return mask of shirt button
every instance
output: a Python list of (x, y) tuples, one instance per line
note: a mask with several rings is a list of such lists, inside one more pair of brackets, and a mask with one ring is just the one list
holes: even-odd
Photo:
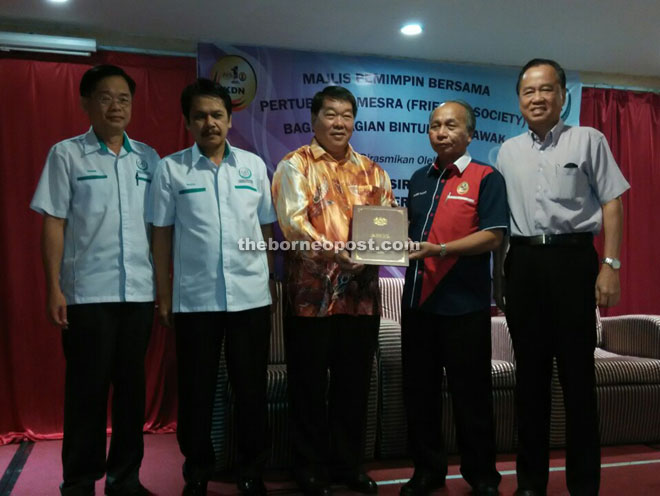
[(433, 217), (434, 215), (434, 213), (430, 213), (430, 215), (428, 216)]
[(446, 182), (444, 178), (443, 180), (442, 178), (441, 183), (445, 183)]
[(425, 231), (424, 234), (426, 237), (428, 235), (428, 231)]
[(439, 199), (439, 195), (436, 195), (435, 198), (437, 201)]
[(423, 271), (422, 270), (418, 270), (418, 275), (421, 275)]

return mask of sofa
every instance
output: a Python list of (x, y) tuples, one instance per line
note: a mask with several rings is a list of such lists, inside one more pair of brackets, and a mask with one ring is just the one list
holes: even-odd
[[(596, 361), (597, 395), (601, 421), (600, 426), (602, 444), (650, 443), (660, 441), (660, 361), (660, 316), (629, 315), (627, 316), (598, 318)], [(379, 345), (373, 362), (366, 428), (363, 439), (363, 452), (365, 460), (407, 457), (407, 435), (402, 393), (400, 322), (403, 278), (380, 278), (382, 310)], [(272, 316), (272, 328), (268, 372), (268, 412), (271, 434), (271, 449), (268, 468), (283, 468), (291, 466), (292, 454), (287, 418), (286, 366), (283, 339), (283, 301), (282, 286), (278, 283), (279, 304)], [(491, 360), (497, 448), (499, 452), (513, 452), (516, 446), (516, 429), (514, 405), (515, 361), (505, 317), (499, 316), (491, 320), (492, 352)], [(212, 438), (217, 460), (216, 468), (219, 473), (229, 472), (235, 459), (234, 411), (232, 393), (223, 356), (219, 369), (213, 419)], [(563, 399), (555, 370), (552, 381), (551, 446), (560, 448), (565, 443)], [(457, 450), (451, 403), (444, 380), (443, 391), (443, 434), (450, 453)]]
[[(660, 332), (660, 316), (646, 315), (631, 315), (601, 318), (597, 310), (597, 347), (595, 351), (595, 367), (600, 425), (601, 445), (660, 442)], [(406, 456), (406, 430), (401, 389), (400, 326), (400, 302), (403, 285), (402, 279), (380, 278), (383, 307), (379, 352), (380, 394), (380, 405), (376, 456), (381, 458)], [(515, 360), (505, 317), (491, 318), (493, 399), (494, 403), (497, 448), (499, 452), (515, 451), (516, 443), (513, 392), (515, 385)], [(561, 389), (555, 367), (553, 372), (550, 441), (551, 447), (563, 447), (565, 443), (565, 414)], [(457, 451), (451, 408), (445, 380), (443, 388), (443, 431), (450, 452)]]

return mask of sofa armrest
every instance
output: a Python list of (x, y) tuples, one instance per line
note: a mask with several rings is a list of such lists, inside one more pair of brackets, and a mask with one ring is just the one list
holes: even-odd
[(622, 355), (660, 359), (660, 315), (625, 315), (612, 317), (602, 317), (603, 344), (602, 348), (610, 352)]
[(505, 317), (499, 316), (491, 317), (491, 331), (492, 349), (491, 358), (495, 360), (500, 360), (512, 363), (515, 363), (513, 348), (511, 339)]

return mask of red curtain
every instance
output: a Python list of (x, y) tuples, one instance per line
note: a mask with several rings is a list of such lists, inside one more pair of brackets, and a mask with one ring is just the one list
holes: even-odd
[[(581, 114), (581, 124), (593, 127), (603, 132), (622, 171), (632, 188), (623, 195), (624, 213), (623, 243), (621, 252), (622, 268), (620, 273), (622, 295), (620, 305), (602, 311), (602, 315), (643, 314), (660, 314), (660, 263), (656, 250), (660, 243), (660, 221), (659, 210), (654, 200), (660, 197), (660, 94), (604, 89), (584, 88), (582, 93)], [(597, 239), (597, 246), (602, 249), (602, 239)]]
[[(60, 140), (85, 132), (89, 126), (79, 104), (78, 83), (84, 71), (97, 63), (111, 63), (123, 66), (138, 84), (129, 135), (154, 147), (163, 156), (190, 145), (179, 108), (179, 95), (184, 86), (196, 77), (195, 59), (189, 58), (157, 57), (108, 52), (100, 52), (91, 58), (0, 55), (0, 256), (2, 271), (0, 278), (0, 444), (23, 438), (40, 439), (61, 437), (64, 365), (59, 331), (47, 322), (44, 309), (45, 289), (40, 260), (39, 242), (41, 218), (28, 207), (50, 146)], [(606, 314), (647, 313), (660, 314), (660, 263), (653, 257), (660, 231), (660, 221), (652, 198), (660, 196), (660, 95), (584, 88), (582, 99), (582, 123), (605, 132), (615, 157), (633, 189), (624, 195), (625, 223), (622, 256), (622, 302)], [(170, 332), (155, 324), (147, 358), (147, 390), (146, 429), (152, 431), (174, 430), (176, 416), (176, 389), (174, 341)]]
[[(45, 316), (45, 285), (41, 267), (39, 246), (41, 217), (28, 207), (49, 149), (55, 142), (86, 132), (90, 124), (79, 106), (78, 85), (82, 75), (92, 64), (109, 63), (123, 67), (137, 83), (132, 121), (127, 131), (130, 137), (153, 146), (162, 157), (190, 145), (181, 114), (179, 101), (181, 90), (197, 76), (195, 58), (160, 57), (108, 52), (100, 52), (90, 58), (76, 57), (0, 54), (0, 260), (3, 268), (0, 280), (0, 444), (23, 438), (39, 439), (62, 437), (64, 359), (60, 343), (60, 331), (49, 323)], [(176, 385), (174, 341), (171, 333), (155, 324), (146, 362), (147, 385), (146, 430), (174, 430), (176, 415)]]

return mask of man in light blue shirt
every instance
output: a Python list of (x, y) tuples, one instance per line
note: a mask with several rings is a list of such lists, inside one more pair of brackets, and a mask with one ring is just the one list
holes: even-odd
[[(546, 495), (549, 473), (549, 445), (553, 359), (556, 364), (566, 412), (566, 479), (569, 492), (574, 495), (598, 495), (600, 485), (600, 449), (594, 354), (596, 346), (596, 306), (615, 306), (620, 298), (619, 259), (623, 226), (623, 207), (621, 197), (629, 188), (602, 133), (592, 128), (566, 125), (560, 117), (566, 96), (566, 74), (558, 62), (546, 59), (531, 59), (520, 71), (516, 88), (521, 112), (530, 131), (504, 142), (499, 152), (496, 167), (505, 178), (510, 215), (511, 239), (504, 266), (506, 285), (504, 292), (496, 290), (496, 301), (505, 310), (516, 359), (516, 409), (518, 426), (517, 496)], [(603, 229), (603, 257), (600, 267), (592, 239)], [(496, 282), (502, 275), (501, 268), (495, 267)]]
[[(138, 474), (143, 454), (143, 432), (145, 397), (144, 360), (153, 320), (154, 285), (145, 212), (152, 174), (160, 158), (151, 147), (128, 138), (124, 131), (130, 120), (135, 82), (119, 67), (104, 65), (92, 68), (84, 74), (80, 84), (81, 103), (91, 122), (88, 133), (57, 143), (51, 150), (30, 207), (43, 215), (42, 248), (47, 287), (47, 310), (50, 321), (62, 328), (66, 370), (62, 494), (94, 494), (94, 482), (106, 473), (106, 495), (141, 495), (149, 492), (140, 485)], [(107, 403), (110, 383), (113, 387), (112, 438), (106, 462)]]
[[(158, 312), (163, 325), (176, 327), (179, 392), (178, 441), (185, 460), (183, 471), (185, 482), (184, 495), (206, 494), (207, 482), (212, 474), (214, 455), (210, 435), (214, 393), (222, 343), (225, 336), (228, 373), (236, 399), (236, 418), (238, 434), (238, 488), (241, 493), (251, 495), (266, 494), (262, 474), (267, 458), (267, 430), (266, 369), (269, 346), (272, 260), (263, 250), (239, 251), (240, 240), (245, 239), (260, 242), (272, 238), (272, 223), (277, 219), (272, 203), (266, 166), (258, 156), (230, 145), (226, 138), (231, 125), (232, 101), (227, 91), (217, 83), (206, 79), (200, 79), (183, 90), (181, 101), (187, 128), (195, 140), (194, 146), (169, 156), (160, 162), (152, 184), (153, 224), (153, 251), (158, 293)], [(175, 270), (172, 283), (168, 275), (171, 261)]]

